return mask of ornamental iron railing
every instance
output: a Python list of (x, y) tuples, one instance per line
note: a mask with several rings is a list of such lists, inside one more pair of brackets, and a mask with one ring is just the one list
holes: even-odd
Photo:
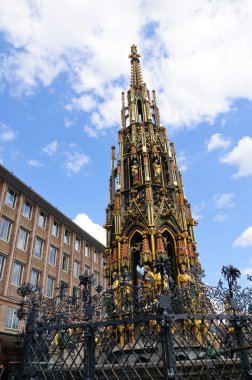
[(50, 299), (44, 298), (41, 291), (28, 284), (21, 285), (17, 292), (23, 297), (18, 314), (19, 319), (26, 319), (26, 327), (19, 337), (22, 347), (22, 364), (20, 370), (20, 379), (86, 380), (103, 379), (115, 380), (138, 379), (235, 379), (252, 379), (252, 288), (241, 289), (237, 281), (240, 274), (236, 267), (223, 267), (222, 273), (227, 286), (220, 280), (217, 287), (211, 287), (203, 283), (199, 274), (194, 271), (191, 276), (192, 280), (182, 287), (178, 287), (168, 276), (162, 276), (162, 282), (158, 287), (150, 276), (149, 280), (136, 286), (132, 285), (130, 276), (126, 271), (117, 281), (116, 285), (104, 291), (100, 286), (96, 287), (96, 293), (92, 296), (93, 276), (80, 276), (80, 292), (78, 297), (68, 297), (66, 283), (60, 283), (57, 297)]

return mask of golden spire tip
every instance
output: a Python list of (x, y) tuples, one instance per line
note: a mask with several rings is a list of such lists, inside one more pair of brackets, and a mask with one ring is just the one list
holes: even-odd
[(136, 58), (134, 59), (138, 59), (142, 56), (137, 52), (137, 46), (133, 44), (131, 47), (131, 55), (130, 53), (129, 58), (133, 59)]

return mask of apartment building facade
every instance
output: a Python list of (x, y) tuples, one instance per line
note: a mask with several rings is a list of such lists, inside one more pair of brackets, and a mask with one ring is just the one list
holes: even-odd
[(85, 272), (94, 274), (95, 284), (105, 286), (103, 272), (103, 259), (105, 247), (93, 237), (87, 233), (62, 213), (5, 168), (0, 165), (0, 351), (2, 355), (7, 355), (9, 361), (15, 360), (17, 353), (13, 345), (14, 339), (20, 328), (16, 313), (20, 299), (17, 293), (18, 286), (25, 282), (42, 287), (45, 297), (55, 297), (57, 290), (57, 286), (61, 280), (68, 284), (68, 295), (77, 294), (79, 289), (79, 276)]

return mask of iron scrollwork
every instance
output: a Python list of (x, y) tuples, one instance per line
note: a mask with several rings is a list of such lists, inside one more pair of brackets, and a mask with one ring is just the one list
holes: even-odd
[[(50, 299), (44, 297), (42, 290), (34, 287), (30, 284), (23, 284), (18, 291), (22, 298), (18, 315), (20, 319), (26, 319), (26, 328), (18, 338), (24, 342), (23, 374), (38, 373), (43, 378), (63, 378), (68, 374), (74, 378), (78, 372), (84, 379), (110, 378), (110, 371), (116, 379), (127, 378), (126, 369), (130, 367), (138, 379), (143, 371), (147, 377), (154, 376), (166, 379), (175, 377), (180, 368), (191, 368), (186, 377), (192, 380), (191, 373), (195, 373), (206, 378), (213, 376), (219, 380), (229, 378), (251, 378), (250, 359), (250, 349), (252, 345), (252, 317), (251, 313), (252, 295), (251, 287), (242, 290), (238, 283), (240, 272), (232, 267), (223, 267), (222, 275), (227, 286), (221, 280), (215, 288), (205, 284), (202, 279), (202, 272), (193, 267), (190, 273), (191, 281), (185, 286), (178, 286), (170, 275), (169, 263), (158, 260), (137, 285), (132, 284), (132, 275), (125, 266), (117, 278), (116, 286), (103, 290), (100, 285), (95, 287), (94, 277), (86, 274), (80, 277), (80, 292), (69, 297), (67, 284), (61, 282), (57, 290), (57, 297)], [(212, 364), (211, 371), (207, 368), (210, 360)]]

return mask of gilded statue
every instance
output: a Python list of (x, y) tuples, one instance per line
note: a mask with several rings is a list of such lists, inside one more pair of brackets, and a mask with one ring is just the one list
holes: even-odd
[(134, 183), (132, 184), (140, 182), (139, 181), (139, 165), (137, 161), (135, 160), (134, 159), (132, 166), (131, 165), (131, 170), (133, 182)]
[(154, 174), (154, 181), (157, 182), (161, 182), (161, 166), (158, 160), (156, 159), (153, 164)]
[(178, 281), (178, 285), (181, 287), (183, 287), (189, 284), (192, 280), (191, 276), (187, 273), (186, 274), (186, 269), (185, 265), (181, 264), (183, 265), (180, 265), (180, 272), (177, 279)]

